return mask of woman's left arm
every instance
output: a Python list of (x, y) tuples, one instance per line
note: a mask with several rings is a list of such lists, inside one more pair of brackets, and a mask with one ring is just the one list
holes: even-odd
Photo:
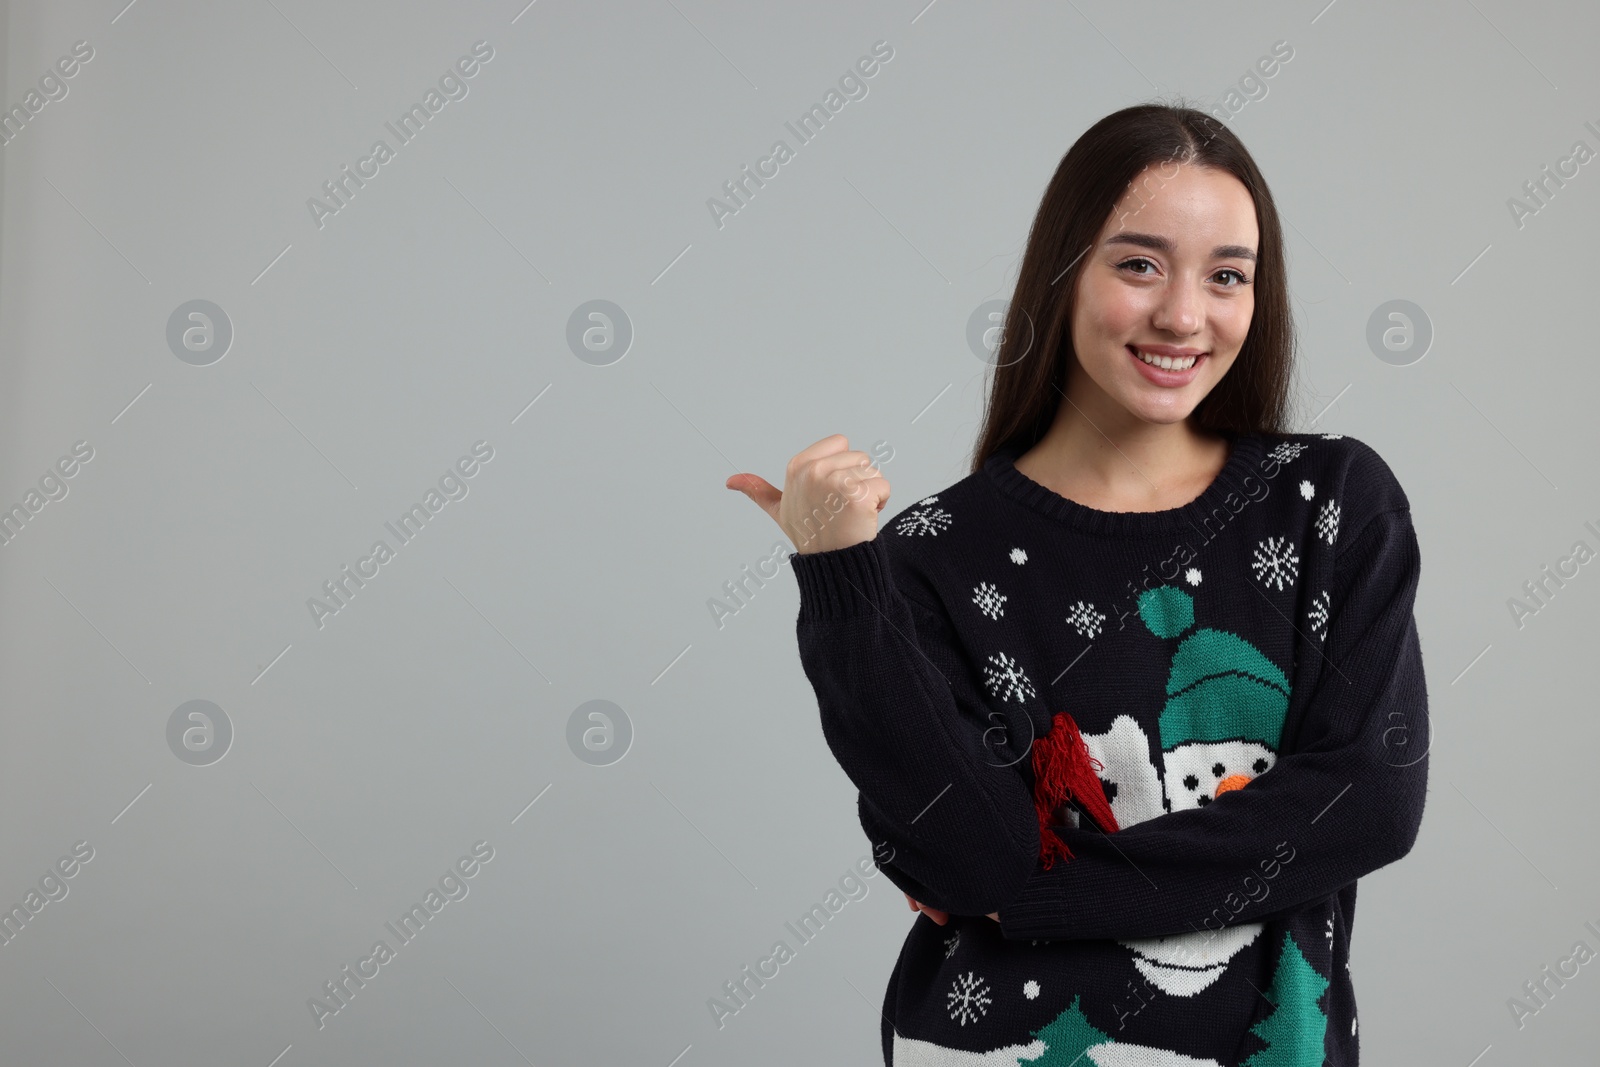
[(1073, 858), (1046, 870), (1038, 865), (1017, 897), (999, 908), (1002, 933), (1011, 939), (1138, 938), (1186, 933), (1286, 914), (1406, 855), (1418, 836), (1427, 788), (1427, 692), (1414, 608), (1421, 558), (1408, 505), (1374, 515), (1340, 550), (1333, 567), (1333, 615), (1321, 653), (1327, 658), (1306, 708), (1295, 749), (1242, 789), (1229, 790), (1205, 807), (1168, 813), (1108, 835), (1087, 828), (1059, 828)]

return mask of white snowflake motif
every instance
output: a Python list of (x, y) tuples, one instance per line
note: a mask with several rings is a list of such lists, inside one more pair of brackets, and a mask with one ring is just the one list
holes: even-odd
[(1334, 919), (1331, 914), (1327, 921), (1327, 926), (1325, 931), (1325, 935), (1331, 952), (1334, 938)]
[(945, 959), (951, 958), (959, 945), (960, 936), (959, 932), (944, 941), (945, 949)]
[(1013, 563), (1019, 565), (1026, 564), (1028, 557), (1026, 551), (1019, 547), (1014, 547), (1010, 552), (1009, 557)]
[(917, 510), (907, 513), (894, 528), (896, 532), (903, 535), (919, 535), (926, 534), (935, 536), (943, 530), (950, 527), (952, 520), (951, 515), (943, 509), (937, 507), (927, 510)]
[(985, 615), (996, 620), (1003, 614), (1003, 604), (1008, 598), (999, 592), (993, 584), (988, 582), (981, 582), (974, 590), (973, 601)]
[(1330, 616), (1331, 598), (1328, 591), (1324, 590), (1313, 600), (1311, 609), (1308, 613), (1308, 619), (1312, 630), (1320, 639), (1325, 640)]
[(1066, 619), (1081, 635), (1092, 639), (1098, 635), (1106, 618), (1104, 614), (1097, 611), (1092, 604), (1087, 604), (1080, 600), (1070, 609)]
[(1334, 542), (1338, 533), (1341, 513), (1341, 509), (1337, 502), (1330, 498), (1321, 508), (1315, 521), (1315, 528), (1318, 534), (1331, 546)]
[(1015, 660), (1003, 652), (990, 655), (989, 663), (984, 666), (985, 682), (991, 693), (1005, 700), (1015, 699), (1020, 703), (1037, 695), (1030, 681)]
[(1286, 441), (1277, 445), (1269, 452), (1268, 457), (1280, 463), (1286, 463), (1294, 460), (1309, 447), (1298, 442)]
[(1265, 584), (1281, 590), (1296, 579), (1299, 560), (1294, 551), (1294, 545), (1285, 538), (1274, 538), (1270, 537), (1260, 543), (1255, 550), (1252, 565), (1257, 577)]
[(1335, 433), (1326, 433), (1321, 436), (1325, 440), (1334, 440), (1341, 439), (1344, 435)]
[(1194, 585), (1200, 584), (1202, 577), (1201, 572), (1198, 568), (1190, 567), (1185, 573), (1185, 579), (1189, 584)]
[(1029, 980), (1024, 984), (1023, 993), (1026, 998), (1031, 1000), (1036, 999), (1040, 994), (1041, 988), (1038, 982), (1033, 980)]
[(986, 981), (976, 977), (970, 971), (955, 978), (951, 992), (947, 994), (950, 1018), (963, 1026), (985, 1014), (992, 1001)]
[(1302, 480), (1298, 487), (1303, 499), (1308, 500), (1312, 499), (1315, 493), (1315, 489), (1313, 483), (1308, 480)]

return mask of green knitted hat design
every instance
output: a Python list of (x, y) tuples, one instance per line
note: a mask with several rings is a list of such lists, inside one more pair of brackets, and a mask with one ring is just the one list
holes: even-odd
[(1175, 638), (1194, 624), (1194, 612), (1193, 599), (1186, 591), (1174, 586), (1162, 586), (1147, 590), (1139, 597), (1139, 613), (1142, 620), (1155, 636), (1163, 638)]
[[(1288, 678), (1262, 652), (1238, 634), (1202, 627), (1182, 638), (1173, 657), (1166, 687), (1168, 698), (1159, 720), (1162, 750), (1170, 750), (1183, 743), (1249, 739), (1277, 751), (1292, 689)], [(1155, 637), (1177, 638), (1194, 625), (1194, 598), (1182, 588), (1166, 585), (1147, 590), (1139, 598), (1139, 615)]]

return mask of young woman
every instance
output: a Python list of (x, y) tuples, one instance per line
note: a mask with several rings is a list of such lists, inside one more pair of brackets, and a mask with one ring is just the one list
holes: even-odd
[(861, 826), (887, 857), (879, 865), (919, 912), (891, 975), (884, 1004), (883, 1053), (889, 1065), (1356, 1065), (1359, 1029), (1348, 961), (1357, 878), (1407, 854), (1417, 837), (1426, 794), (1427, 695), (1413, 607), (1421, 562), (1406, 495), (1381, 457), (1354, 437), (1283, 429), (1293, 346), (1281, 227), (1266, 182), (1234, 133), (1195, 109), (1141, 104), (1101, 119), (1066, 152), (1039, 206), (996, 355), (993, 388), (970, 474), (877, 527), (891, 488), (867, 455), (833, 434), (790, 459), (782, 492), (754, 474), (727, 480), (770, 513), (796, 545), (801, 661), (818, 698), (824, 738), (858, 790)]

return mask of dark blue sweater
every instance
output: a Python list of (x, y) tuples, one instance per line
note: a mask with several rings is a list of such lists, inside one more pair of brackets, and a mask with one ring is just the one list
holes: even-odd
[[(789, 558), (801, 590), (797, 627), (801, 660), (818, 698), (824, 739), (859, 792), (859, 819), (891, 881), (918, 900), (953, 914), (946, 927), (918, 914), (892, 973), (883, 1008), (886, 1063), (935, 1065), (1357, 1065), (1357, 1020), (1347, 957), (1358, 877), (1403, 857), (1415, 843), (1426, 799), (1428, 730), (1425, 676), (1413, 610), (1421, 562), (1407, 498), (1387, 464), (1365, 443), (1335, 434), (1237, 435), (1221, 475), (1191, 504), (1162, 512), (1106, 513), (1070, 501), (1016, 471), (1017, 447), (993, 455), (981, 470), (895, 514), (868, 543)], [(1064, 711), (1080, 733), (1116, 825), (1100, 826), (1091, 804), (1035, 805), (1034, 746)], [(1047, 865), (1040, 850), (1043, 822), (1071, 855)]]

